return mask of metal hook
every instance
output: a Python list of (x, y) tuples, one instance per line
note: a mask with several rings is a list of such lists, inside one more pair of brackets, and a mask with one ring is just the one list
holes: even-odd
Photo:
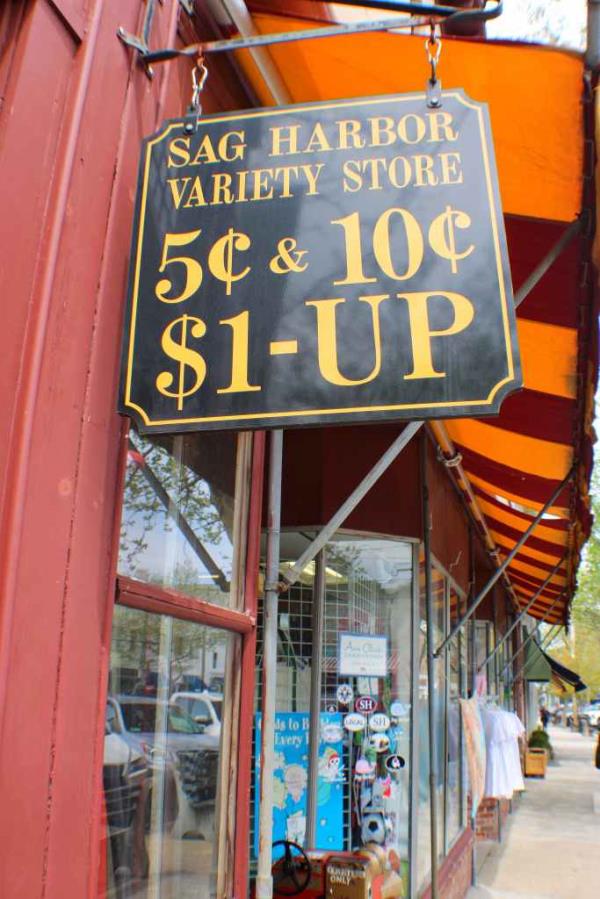
[(427, 100), (427, 107), (436, 108), (441, 106), (441, 82), (437, 77), (437, 69), (442, 47), (442, 43), (441, 39), (436, 33), (436, 25), (430, 21), (430, 35), (425, 41), (425, 46), (427, 58), (430, 65), (431, 73), (426, 86)]
[(202, 111), (200, 100), (200, 96), (209, 73), (203, 59), (202, 55), (198, 57), (197, 62), (192, 71), (192, 82), (193, 88), (191, 101), (187, 111), (187, 115), (195, 115), (195, 122), (190, 122), (185, 124), (184, 129), (186, 133), (193, 133), (197, 130), (200, 116)]

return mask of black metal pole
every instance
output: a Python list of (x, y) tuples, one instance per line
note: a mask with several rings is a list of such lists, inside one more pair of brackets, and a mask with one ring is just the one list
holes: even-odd
[(477, 671), (481, 671), (485, 666), (496, 654), (500, 648), (513, 632), (519, 623), (529, 611), (537, 599), (549, 583), (565, 560), (565, 557), (563, 556), (549, 574), (543, 583), (526, 605), (520, 612), (502, 638), (498, 641), (493, 649), (478, 668)]
[(427, 443), (423, 434), (420, 447), (421, 454), (422, 504), (424, 548), (426, 606), (427, 650), (428, 702), (429, 746), (430, 829), (431, 881), (431, 899), (438, 899), (438, 873), (437, 869), (438, 857), (437, 824), (437, 739), (434, 702), (435, 698), (435, 664), (434, 650), (435, 646), (431, 566), (430, 527), (431, 529), (427, 469)]
[(512, 560), (533, 532), (546, 512), (554, 503), (573, 475), (575, 468), (571, 468), (566, 476), (536, 515), (528, 528), (478, 595), (470, 607), (436, 650), (435, 657), (437, 658), (448, 643), (452, 640), (475, 611), (493, 586), (499, 579)]

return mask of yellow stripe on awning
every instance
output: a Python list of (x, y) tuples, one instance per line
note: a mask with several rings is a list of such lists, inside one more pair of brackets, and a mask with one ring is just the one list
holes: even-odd
[[(571, 222), (581, 209), (583, 159), (582, 60), (575, 55), (549, 48), (459, 40), (445, 40), (439, 71), (445, 89), (462, 87), (471, 98), (489, 103), (504, 213)], [(423, 92), (429, 73), (422, 37), (383, 33), (363, 34), (281, 44), (269, 47), (269, 52), (294, 102), (301, 102), (407, 92)], [(254, 13), (252, 18), (259, 33), (293, 31), (312, 27), (313, 23), (279, 16)], [(237, 56), (258, 93), (265, 94), (255, 68), (248, 66), (246, 55)]]
[[(478, 504), (481, 510), (486, 517), (491, 528), (494, 526), (494, 521), (505, 524), (510, 527), (519, 532), (523, 532), (527, 529), (528, 525), (527, 521), (514, 514), (508, 509), (505, 511), (492, 504), (487, 502), (478, 496)], [(554, 543), (560, 546), (565, 545), (568, 535), (567, 531), (555, 529), (547, 527), (540, 523), (535, 530), (535, 536), (548, 542)]]
[(562, 481), (567, 474), (572, 464), (572, 447), (517, 434), (480, 421), (468, 419), (447, 420), (446, 425), (449, 434), (454, 442), (471, 450), (486, 458), (505, 466), (551, 480)]
[[(533, 559), (537, 560), (553, 568), (557, 564), (558, 560), (557, 556), (553, 556), (547, 553), (542, 552), (532, 547), (528, 540), (523, 547), (523, 552)], [(504, 535), (493, 530), (493, 526), (491, 532), (497, 545), (501, 548), (510, 551), (514, 548), (515, 542), (511, 540)], [(537, 536), (537, 527), (533, 534)]]
[[(520, 571), (521, 571), (543, 582), (548, 577), (549, 571), (547, 568), (538, 568), (522, 561), (518, 559), (511, 560), (508, 570), (510, 575), (511, 568)], [(564, 576), (563, 576), (557, 574), (552, 576), (549, 583), (556, 584), (561, 587), (565, 586), (566, 581)]]
[(523, 373), (523, 386), (529, 389), (575, 400), (577, 387), (576, 375), (577, 369), (577, 333), (574, 329), (518, 318), (517, 326)]
[[(468, 473), (469, 481), (475, 486), (493, 496), (501, 496), (506, 499), (533, 510), (534, 516), (544, 505), (536, 501), (530, 500), (519, 495), (498, 487), (479, 477)], [(551, 506), (548, 513), (561, 518), (567, 521), (569, 520), (569, 511), (566, 507)]]

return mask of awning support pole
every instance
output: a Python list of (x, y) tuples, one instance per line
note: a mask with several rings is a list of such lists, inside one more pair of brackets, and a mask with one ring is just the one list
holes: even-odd
[(429, 787), (430, 809), (430, 844), (431, 866), (431, 899), (438, 899), (439, 894), (438, 890), (437, 797), (437, 746), (438, 736), (436, 728), (434, 697), (435, 672), (433, 605), (431, 567), (429, 492), (427, 479), (426, 441), (421, 439), (421, 469), (424, 549), (426, 606), (427, 649), (428, 705), (429, 745)]
[[(501, 679), (504, 674), (509, 668), (519, 654), (519, 653), (523, 651), (533, 637), (538, 633), (542, 622), (540, 621), (528, 635), (519, 648), (512, 656), (503, 669), (500, 675)], [(556, 598), (546, 615), (550, 615), (554, 608), (564, 595), (564, 591)]]
[(317, 849), (316, 837), (318, 805), (318, 777), (320, 730), (320, 712), (323, 646), (326, 560), (325, 550), (321, 550), (316, 557), (316, 566), (314, 584), (314, 594), (312, 614), (312, 653), (310, 687), (310, 708), (309, 755), (307, 793), (307, 822), (304, 846), (309, 849)]
[(510, 627), (501, 639), (497, 643), (493, 649), (477, 669), (478, 673), (492, 660), (501, 647), (511, 635), (520, 622), (529, 611), (537, 599), (548, 585), (551, 580), (565, 560), (564, 555), (559, 561), (522, 611), (518, 615)]
[(516, 308), (524, 301), (541, 279), (551, 267), (574, 238), (581, 231), (582, 225), (582, 219), (577, 217), (569, 226), (549, 252), (528, 277), (516, 293), (514, 299), (514, 304)]
[(452, 640), (475, 611), (497, 581), (540, 522), (543, 516), (554, 503), (572, 476), (575, 469), (571, 468), (567, 475), (555, 490), (511, 551), (475, 599), (467, 611), (439, 646), (434, 655), (437, 659), (448, 643)]
[(408, 424), (401, 433), (375, 464), (330, 520), (323, 528), (292, 567), (283, 576), (283, 581), (289, 586), (294, 584), (308, 563), (312, 561), (358, 504), (411, 440), (424, 423), (421, 419)]
[(283, 430), (271, 430), (270, 448), (266, 573), (264, 595), (263, 661), (260, 766), (259, 846), (256, 885), (256, 899), (271, 899), (273, 894), (272, 859), (275, 716), (278, 607), (278, 585), (280, 558), (280, 533)]

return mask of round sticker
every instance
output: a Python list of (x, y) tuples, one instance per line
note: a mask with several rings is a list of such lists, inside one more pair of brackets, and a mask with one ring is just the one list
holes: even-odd
[(374, 713), (369, 720), (369, 726), (372, 731), (380, 732), (388, 730), (391, 724), (390, 719), (385, 713)]
[(336, 695), (338, 702), (342, 705), (348, 706), (351, 704), (354, 694), (352, 687), (348, 684), (340, 684), (337, 689)]
[(405, 759), (401, 756), (393, 754), (386, 759), (385, 763), (387, 770), (393, 773), (402, 769), (405, 765)]
[(401, 717), (406, 714), (406, 710), (404, 705), (400, 700), (396, 700), (391, 703), (390, 710), (391, 715), (396, 718)]
[(368, 696), (359, 696), (355, 701), (354, 707), (356, 712), (367, 714), (374, 712), (379, 702), (374, 697)]
[(321, 736), (324, 743), (336, 743), (343, 739), (343, 729), (338, 723), (327, 723), (322, 726)]
[(364, 730), (366, 723), (364, 715), (354, 712), (356, 713), (351, 713), (345, 716), (343, 724), (345, 729), (351, 732), (356, 732)]
[(335, 704), (331, 703), (327, 705), (326, 711), (329, 713), (336, 713), (337, 711), (337, 707)]
[(389, 739), (386, 734), (380, 733), (373, 733), (369, 738), (369, 747), (377, 753), (381, 753), (385, 752), (389, 749), (390, 743)]

